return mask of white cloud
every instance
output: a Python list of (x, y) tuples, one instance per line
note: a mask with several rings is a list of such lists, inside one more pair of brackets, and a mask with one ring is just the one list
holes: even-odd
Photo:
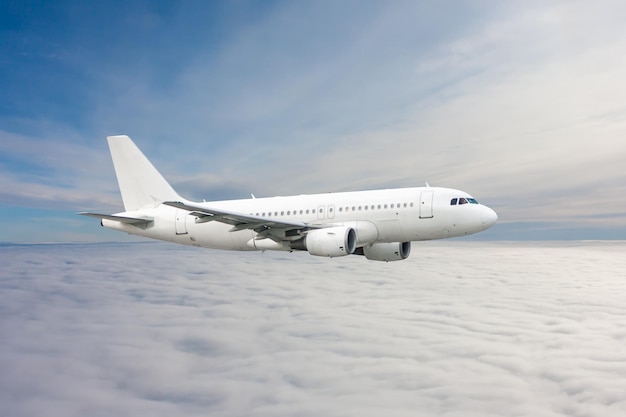
[(32, 246), (2, 248), (3, 268), (0, 310), (0, 399), (7, 415), (184, 415), (379, 415), (383, 412), (401, 416), (472, 415), (573, 415), (622, 416), (626, 410), (624, 398), (626, 370), (622, 318), (626, 312), (623, 299), (624, 243), (521, 244), (511, 243), (432, 242), (416, 245), (410, 260), (396, 263), (373, 263), (359, 257), (328, 260), (303, 254), (252, 254), (208, 251), (163, 244)]

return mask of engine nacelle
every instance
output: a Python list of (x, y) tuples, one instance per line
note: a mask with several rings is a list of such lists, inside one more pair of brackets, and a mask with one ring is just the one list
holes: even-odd
[(388, 262), (391, 261), (404, 260), (409, 256), (411, 249), (411, 242), (396, 242), (392, 243), (376, 243), (369, 246), (363, 246), (363, 255), (369, 260), (384, 261)]
[(330, 257), (345, 256), (354, 253), (357, 239), (355, 230), (350, 227), (345, 227), (332, 227), (313, 230), (308, 232), (304, 241), (306, 250), (312, 255)]

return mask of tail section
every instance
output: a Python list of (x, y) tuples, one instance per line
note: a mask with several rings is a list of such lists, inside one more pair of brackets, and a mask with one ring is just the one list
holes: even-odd
[(127, 135), (107, 137), (108, 142), (117, 178), (124, 205), (125, 211), (133, 211), (148, 206), (153, 206), (165, 201), (181, 201), (182, 199)]

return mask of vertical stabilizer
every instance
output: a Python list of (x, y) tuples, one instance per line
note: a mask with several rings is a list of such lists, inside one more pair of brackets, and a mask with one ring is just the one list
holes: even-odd
[(164, 201), (181, 201), (181, 198), (128, 136), (124, 135), (106, 137), (108, 142), (118, 182), (124, 205), (126, 211), (133, 211), (148, 206), (152, 207)]

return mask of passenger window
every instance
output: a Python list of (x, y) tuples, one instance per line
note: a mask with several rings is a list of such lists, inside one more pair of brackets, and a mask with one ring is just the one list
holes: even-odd
[(410, 207), (414, 207), (414, 203), (412, 201), (410, 204)]
[(394, 204), (391, 204), (390, 207), (391, 208), (393, 209), (394, 208)]
[(380, 210), (381, 209), (381, 205), (380, 204), (376, 207)]
[(452, 199), (450, 204), (452, 205), (456, 205), (457, 203), (457, 198), (454, 198)]

